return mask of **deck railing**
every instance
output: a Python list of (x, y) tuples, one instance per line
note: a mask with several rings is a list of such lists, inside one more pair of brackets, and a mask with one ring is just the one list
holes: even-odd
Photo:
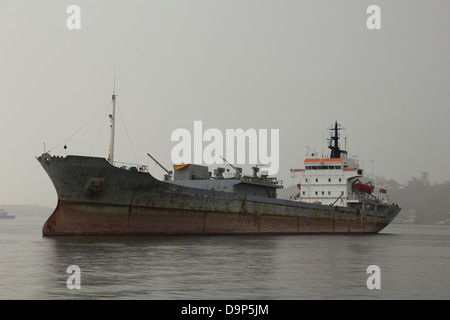
[(146, 165), (130, 163), (114, 161), (114, 166), (126, 170), (137, 171), (144, 172), (148, 172), (148, 168)]

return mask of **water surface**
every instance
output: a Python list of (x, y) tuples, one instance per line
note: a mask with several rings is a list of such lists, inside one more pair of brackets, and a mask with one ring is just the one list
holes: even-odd
[[(13, 220), (0, 219), (0, 299), (224, 299), (286, 299), (290, 300), (311, 299), (450, 299), (450, 276), (448, 271), (450, 264), (450, 226), (406, 225), (392, 224), (376, 235), (288, 235), (264, 236), (151, 236), (42, 237), (41, 228), (45, 219), (28, 217), (17, 217)], [(66, 283), (69, 276), (66, 272), (69, 265), (78, 265), (81, 271), (81, 290), (68, 290)], [(366, 283), (369, 276), (366, 272), (369, 265), (379, 265), (381, 272), (381, 289), (368, 290)]]

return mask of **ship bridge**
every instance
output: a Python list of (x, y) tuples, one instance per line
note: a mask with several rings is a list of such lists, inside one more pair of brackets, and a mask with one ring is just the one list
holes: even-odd
[(292, 169), (291, 172), (300, 175), (298, 185), (300, 193), (297, 198), (301, 201), (312, 203), (335, 204), (343, 206), (347, 205), (346, 198), (350, 195), (351, 185), (351, 181), (356, 178), (362, 178), (363, 174), (363, 170), (359, 168), (356, 162), (352, 159), (342, 157), (340, 158), (308, 158), (304, 160), (304, 169)]

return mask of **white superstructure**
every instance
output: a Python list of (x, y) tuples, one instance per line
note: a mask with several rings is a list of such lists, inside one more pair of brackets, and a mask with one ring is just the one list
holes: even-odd
[(339, 148), (339, 130), (342, 129), (337, 123), (331, 129), (333, 133), (330, 139), (329, 147), (331, 151), (330, 157), (317, 157), (317, 154), (307, 154), (307, 158), (304, 161), (304, 169), (291, 169), (291, 173), (296, 175), (299, 179), (297, 185), (299, 192), (294, 199), (304, 202), (313, 203), (319, 203), (327, 205), (346, 206), (351, 203), (371, 202), (376, 203), (386, 203), (388, 198), (386, 189), (377, 187), (373, 185), (373, 180), (368, 178), (364, 177), (364, 170), (360, 168), (358, 162), (354, 159), (348, 157), (347, 152)]

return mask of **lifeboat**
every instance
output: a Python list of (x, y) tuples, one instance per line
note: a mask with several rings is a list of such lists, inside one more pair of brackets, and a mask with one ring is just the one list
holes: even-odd
[(355, 184), (355, 186), (358, 190), (359, 191), (369, 193), (369, 194), (372, 193), (375, 187), (375, 186), (368, 184), (366, 184), (359, 182)]

